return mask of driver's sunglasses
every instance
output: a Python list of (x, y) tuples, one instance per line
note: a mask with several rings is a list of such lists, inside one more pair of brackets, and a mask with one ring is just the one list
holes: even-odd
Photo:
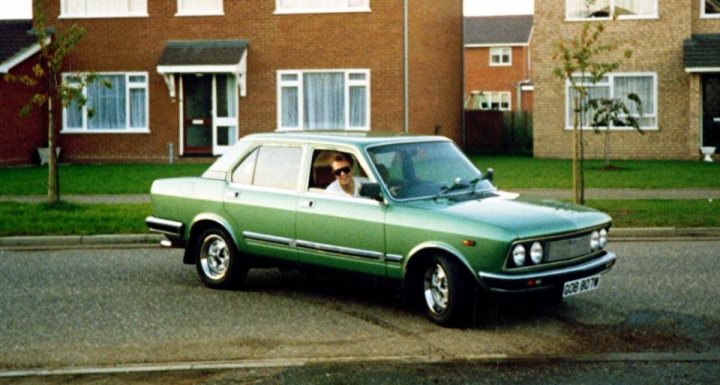
[(333, 174), (336, 176), (340, 176), (342, 173), (349, 174), (350, 174), (351, 170), (351, 167), (347, 166), (333, 170)]

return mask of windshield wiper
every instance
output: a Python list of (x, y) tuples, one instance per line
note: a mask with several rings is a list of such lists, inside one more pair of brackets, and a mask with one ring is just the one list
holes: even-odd
[(436, 200), (442, 196), (450, 192), (458, 190), (467, 188), (471, 186), (472, 182), (469, 184), (462, 183), (462, 178), (456, 177), (452, 184), (441, 187), (439, 193), (433, 198)]

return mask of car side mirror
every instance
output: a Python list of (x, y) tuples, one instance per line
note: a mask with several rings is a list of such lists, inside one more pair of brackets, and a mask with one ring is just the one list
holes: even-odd
[(493, 182), (494, 176), (494, 169), (492, 168), (488, 168), (485, 174), (485, 179), (491, 182)]
[(358, 194), (362, 197), (373, 199), (383, 203), (384, 197), (381, 190), (379, 183), (363, 183)]

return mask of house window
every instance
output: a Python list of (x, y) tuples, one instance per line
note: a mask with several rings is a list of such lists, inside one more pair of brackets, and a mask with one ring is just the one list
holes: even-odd
[(369, 0), (276, 0), (276, 13), (321, 13), (344, 12), (370, 12)]
[(278, 119), (279, 129), (292, 130), (302, 129), (306, 130), (319, 129), (369, 129), (370, 97), (369, 93), (370, 75), (369, 70), (340, 70), (336, 71), (278, 71)]
[[(586, 87), (588, 92), (586, 101), (593, 99), (619, 99), (629, 108), (630, 115), (637, 119), (641, 128), (646, 129), (657, 129), (657, 75), (653, 73), (630, 74), (624, 73), (614, 73), (605, 76), (593, 85), (589, 80), (584, 81), (581, 76), (574, 76), (575, 83)], [(571, 130), (573, 126), (572, 106), (574, 93), (568, 81), (566, 87), (566, 127)], [(591, 128), (594, 111), (589, 110), (580, 115), (580, 125), (584, 128)], [(638, 111), (634, 102), (627, 96), (632, 93), (637, 94), (642, 104), (642, 111)], [(612, 126), (613, 129), (631, 129), (633, 128)]]
[(478, 98), (479, 102), (479, 106), (481, 110), (492, 110), (507, 111), (511, 110), (511, 96), (510, 92), (481, 92)]
[(657, 0), (597, 0), (593, 2), (588, 2), (585, 0), (566, 0), (566, 17), (570, 20), (597, 19), (611, 19), (615, 14), (620, 19), (647, 18), (655, 18), (658, 16), (657, 7)]
[(73, 18), (98, 17), (144, 17), (148, 16), (147, 7), (147, 0), (61, 0), (61, 17)]
[[(83, 94), (87, 99), (85, 106), (80, 107), (77, 102), (73, 102), (63, 110), (63, 132), (141, 132), (148, 131), (148, 85), (146, 73), (133, 73), (129, 74), (97, 74), (97, 79), (82, 89)], [(67, 74), (62, 77), (68, 86), (82, 88), (81, 78), (82, 74)]]
[(720, 0), (701, 0), (701, 17), (712, 18), (720, 18)]
[(210, 15), (223, 15), (223, 0), (177, 0), (177, 12), (176, 16), (187, 16)]
[(510, 47), (494, 47), (490, 49), (490, 66), (508, 66), (512, 65), (512, 51)]

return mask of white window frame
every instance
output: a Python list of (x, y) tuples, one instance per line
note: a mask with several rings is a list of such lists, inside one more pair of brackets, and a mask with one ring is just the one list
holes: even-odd
[(191, 16), (220, 16), (224, 15), (224, 0), (219, 0), (219, 9), (208, 9), (192, 11), (193, 10), (186, 10), (182, 4), (189, 0), (177, 0), (177, 13), (174, 15), (178, 17)]
[[(342, 13), (365, 12), (371, 12), (370, 4), (370, 0), (333, 0), (338, 3), (346, 3), (336, 5), (312, 7), (306, 7), (298, 3), (305, 0), (293, 0), (297, 5), (293, 7), (283, 7), (282, 3), (288, 0), (275, 0), (276, 4), (275, 10), (275, 14), (296, 14), (319, 13)], [(361, 3), (358, 5), (352, 5), (352, 3)]]
[[(608, 0), (610, 8), (609, 16), (605, 17), (573, 17), (569, 15), (569, 2), (574, 0), (565, 0), (565, 16), (567, 21), (578, 21), (599, 20), (597, 21), (606, 20), (611, 20), (612, 16), (615, 11), (615, 0)], [(654, 13), (645, 15), (624, 15), (620, 14), (616, 16), (618, 20), (626, 20), (649, 19), (659, 19), (658, 10), (658, 4), (659, 0), (650, 0), (654, 2)]]
[[(348, 131), (354, 131), (359, 130), (366, 131), (370, 130), (371, 107), (370, 69), (325, 69), (321, 70), (277, 70), (277, 131), (296, 131), (309, 130), (304, 127), (304, 103), (303, 76), (307, 73), (344, 73), (344, 127), (339, 127)], [(350, 88), (354, 86), (360, 86), (365, 87), (366, 91), (365, 109), (366, 113), (365, 120), (365, 126), (350, 126)], [(298, 109), (297, 113), (298, 121), (298, 126), (282, 126), (282, 88), (296, 88), (298, 96)], [(364, 79), (360, 80), (350, 79), (352, 74), (364, 74)], [(296, 75), (296, 80), (282, 80), (283, 75)]]
[(700, 2), (700, 18), (705, 19), (713, 19), (720, 18), (720, 12), (716, 13), (713, 13), (709, 14), (705, 13), (705, 0), (699, 0)]
[[(86, 8), (88, 3), (97, 0), (61, 0), (60, 9), (60, 18), (114, 18), (137, 17), (148, 17), (148, 0), (115, 0), (118, 1), (124, 1), (128, 4), (126, 12), (116, 12), (109, 10), (106, 12), (100, 12), (88, 13), (87, 8), (85, 12), (74, 12), (70, 11), (71, 7), (68, 3), (72, 1), (79, 2), (83, 2)], [(133, 1), (137, 2), (139, 6), (135, 11), (133, 8)]]
[[(480, 100), (479, 109), (486, 111), (512, 111), (512, 97), (511, 92), (507, 91), (484, 91), (479, 94)], [(492, 103), (499, 99), (498, 104), (499, 108), (495, 110), (492, 107)], [(507, 97), (507, 107), (503, 109), (503, 97)]]
[[(77, 127), (67, 128), (67, 122), (68, 117), (67, 108), (75, 108), (74, 106), (64, 107), (62, 113), (62, 127), (60, 132), (64, 134), (74, 133), (72, 134), (121, 134), (150, 133), (149, 124), (150, 116), (149, 101), (150, 97), (149, 92), (149, 76), (147, 72), (104, 72), (95, 74), (99, 78), (105, 75), (113, 76), (124, 75), (126, 80), (125, 97), (126, 103), (125, 107), (126, 111), (125, 115), (126, 121), (125, 128), (100, 129), (88, 127), (88, 105), (82, 106), (82, 127)], [(131, 89), (145, 89), (145, 122), (144, 127), (130, 127), (131, 109), (130, 97)], [(63, 73), (63, 82), (67, 82), (67, 78), (79, 77), (81, 78), (88, 75), (88, 73)], [(145, 83), (130, 82), (131, 76), (145, 76)], [(82, 93), (87, 98), (87, 88), (83, 88)]]
[[(607, 81), (603, 81), (593, 84), (588, 81), (585, 85), (590, 86), (605, 86), (609, 88), (609, 97), (614, 99), (615, 77), (651, 77), (653, 82), (652, 86), (654, 98), (652, 105), (654, 113), (650, 114), (646, 113), (648, 102), (642, 99), (643, 108), (643, 113), (642, 118), (654, 118), (654, 125), (650, 126), (640, 126), (640, 129), (647, 131), (654, 131), (659, 129), (658, 118), (659, 114), (658, 109), (658, 82), (657, 73), (653, 72), (616, 72), (607, 74), (606, 73)], [(573, 107), (568, 97), (571, 85), (569, 80), (566, 80), (565, 91), (565, 108), (564, 112), (566, 121), (565, 130), (573, 130), (572, 114), (567, 114)], [(633, 127), (622, 126), (620, 127), (611, 126), (610, 129), (614, 131), (625, 131), (634, 130)], [(583, 125), (580, 129), (587, 130), (591, 130), (594, 128), (590, 125)], [(574, 76), (581, 76), (581, 74), (577, 74)], [(634, 117), (640, 117), (638, 114)]]
[[(489, 56), (489, 66), (512, 66), (512, 47), (506, 46), (499, 47), (490, 47)], [(506, 54), (509, 60), (506, 62), (503, 61), (503, 58)], [(493, 59), (494, 57), (498, 57), (498, 62), (494, 62)]]

